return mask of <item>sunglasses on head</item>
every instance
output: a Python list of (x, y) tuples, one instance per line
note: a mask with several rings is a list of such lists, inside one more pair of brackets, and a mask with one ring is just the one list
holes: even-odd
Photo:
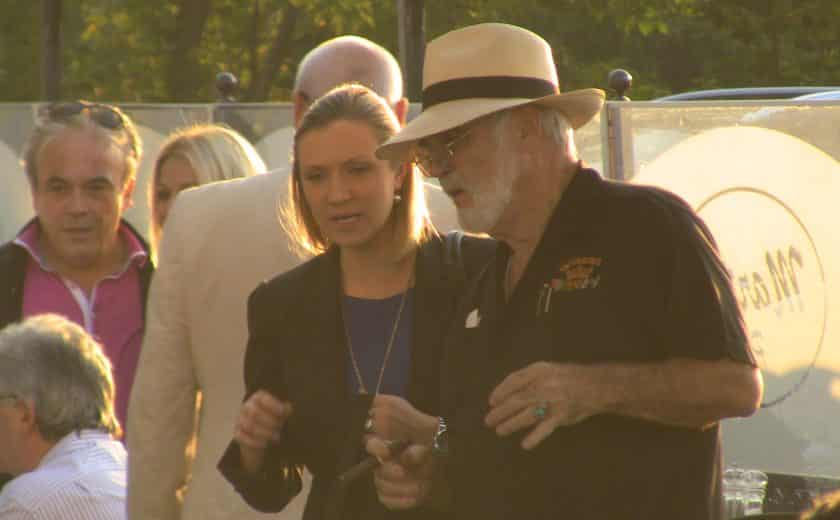
[(52, 120), (59, 120), (68, 119), (82, 113), (87, 114), (90, 119), (103, 127), (113, 130), (122, 129), (125, 125), (124, 119), (121, 113), (116, 109), (110, 105), (80, 101), (74, 101), (70, 102), (59, 102), (48, 105), (45, 109), (46, 116)]

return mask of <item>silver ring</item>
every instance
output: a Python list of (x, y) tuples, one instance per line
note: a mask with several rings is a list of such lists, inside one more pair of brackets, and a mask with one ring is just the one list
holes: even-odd
[(549, 410), (549, 403), (546, 401), (541, 402), (534, 408), (533, 413), (534, 418), (538, 421), (540, 421), (546, 418), (548, 414)]
[(368, 417), (364, 424), (364, 429), (365, 433), (371, 434), (375, 433), (374, 422), (374, 421), (373, 417)]

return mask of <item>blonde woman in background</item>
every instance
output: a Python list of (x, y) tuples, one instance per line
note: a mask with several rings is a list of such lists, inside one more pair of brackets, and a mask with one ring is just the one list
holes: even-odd
[(167, 139), (162, 146), (155, 163), (151, 182), (149, 188), (149, 201), (151, 212), (151, 218), (149, 234), (152, 252), (156, 254), (163, 227), (174, 198), (182, 190), (212, 182), (255, 175), (266, 171), (265, 164), (255, 149), (245, 138), (235, 131), (227, 127), (211, 124), (201, 124), (174, 131)]

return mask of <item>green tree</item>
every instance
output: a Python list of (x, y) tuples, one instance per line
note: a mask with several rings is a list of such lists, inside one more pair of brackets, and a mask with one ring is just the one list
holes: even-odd
[[(619, 67), (628, 69), (637, 80), (630, 97), (640, 100), (689, 89), (761, 85), (840, 84), (840, 70), (834, 23), (840, 16), (840, 1), (825, 0), (553, 0), (426, 0), (426, 36), (430, 39), (459, 26), (490, 21), (513, 23), (538, 32), (552, 45), (563, 89), (605, 85), (608, 71)], [(329, 37), (351, 33), (367, 37), (397, 53), (396, 0), (65, 0), (63, 22), (63, 97), (123, 101), (164, 102), (215, 101), (214, 78), (219, 71), (232, 71), (241, 81), (241, 101), (287, 100), (298, 62), (307, 51)], [(0, 0), (0, 101), (38, 100), (39, 94), (40, 10), (37, 2)]]
[(13, 2), (13, 0), (0, 0), (0, 11), (3, 15), (0, 19), (0, 101), (11, 101), (38, 98), (40, 86), (39, 56), (40, 52), (40, 7), (38, 2)]

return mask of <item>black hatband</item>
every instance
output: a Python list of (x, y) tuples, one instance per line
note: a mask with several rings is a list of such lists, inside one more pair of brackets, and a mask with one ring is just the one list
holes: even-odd
[(437, 104), (455, 100), (477, 98), (525, 98), (532, 99), (559, 94), (559, 89), (551, 82), (543, 79), (537, 78), (506, 76), (486, 76), (447, 80), (433, 84), (424, 89), (422, 96), (423, 110), (427, 109)]

